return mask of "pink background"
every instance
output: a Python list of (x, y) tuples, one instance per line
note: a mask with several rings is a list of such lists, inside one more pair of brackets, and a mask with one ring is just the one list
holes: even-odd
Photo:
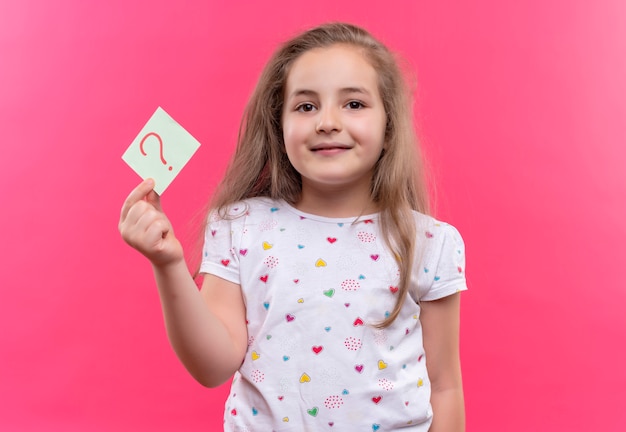
[(365, 26), (405, 56), (418, 75), (417, 114), (421, 137), (438, 182), (437, 216), (459, 227), (467, 243), (469, 290), (463, 297), (462, 354), (469, 431), (614, 431), (626, 429), (626, 315), (623, 308), (626, 297), (626, 3), (620, 0), (483, 0), (308, 2), (285, 0), (271, 2), (110, 0), (106, 2), (24, 0), (0, 3), (0, 225), (2, 229), (0, 323), (0, 429), (9, 431), (220, 430), (225, 387), (210, 391), (196, 384), (179, 364), (167, 342), (149, 265), (122, 242), (116, 229), (121, 202), (139, 179), (119, 158), (157, 106), (161, 105), (202, 143), (200, 150), (164, 195), (164, 204), (179, 233), (190, 246), (195, 237), (194, 222), (224, 169), (226, 159), (233, 148), (242, 109), (263, 64), (278, 42), (310, 25), (330, 20), (346, 20)]

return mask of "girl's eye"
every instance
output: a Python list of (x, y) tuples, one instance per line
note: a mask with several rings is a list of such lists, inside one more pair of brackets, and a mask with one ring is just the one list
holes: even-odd
[(363, 108), (365, 106), (359, 101), (351, 101), (347, 104), (348, 108), (356, 110)]
[(313, 104), (308, 103), (305, 103), (298, 105), (296, 109), (301, 112), (309, 112), (313, 111), (315, 107), (314, 108)]

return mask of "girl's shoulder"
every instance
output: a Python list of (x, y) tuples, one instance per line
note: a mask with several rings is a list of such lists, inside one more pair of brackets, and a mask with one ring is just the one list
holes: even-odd
[(418, 238), (421, 236), (430, 239), (439, 239), (443, 241), (446, 238), (450, 237), (462, 241), (459, 231), (452, 225), (446, 222), (439, 220), (432, 216), (415, 211), (413, 211)]
[(450, 224), (437, 219), (432, 216), (423, 214), (418, 212), (414, 212), (417, 239), (416, 243), (417, 247), (421, 250), (422, 256), (429, 256), (437, 258), (443, 254), (448, 256), (453, 255), (460, 255), (464, 256), (465, 251), (465, 247), (463, 239), (457, 228)]

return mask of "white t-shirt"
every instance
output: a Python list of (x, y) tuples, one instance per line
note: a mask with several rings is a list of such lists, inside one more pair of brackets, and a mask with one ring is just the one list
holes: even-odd
[(418, 232), (410, 292), (397, 319), (387, 329), (377, 329), (371, 325), (382, 321), (393, 308), (397, 298), (398, 269), (395, 260), (384, 244), (376, 214), (355, 218), (329, 218), (303, 213), (284, 202), (263, 198), (255, 198), (230, 206), (228, 218), (222, 219), (213, 214), (207, 227), (201, 272), (212, 274), (241, 285), (247, 312), (248, 349), (241, 367), (234, 377), (224, 416), (225, 431), (388, 431), (407, 428), (414, 431), (427, 431), (431, 423), (430, 386), (423, 347), (419, 302), (438, 299), (466, 289), (464, 244), (456, 228), (414, 211)]

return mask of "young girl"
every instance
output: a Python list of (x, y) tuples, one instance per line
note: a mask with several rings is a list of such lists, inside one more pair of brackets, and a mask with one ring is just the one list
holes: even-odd
[(456, 229), (427, 215), (427, 199), (413, 131), (408, 93), (391, 52), (364, 30), (348, 24), (328, 24), (312, 29), (287, 42), (270, 58), (245, 113), (237, 149), (211, 205), (200, 272), (205, 276), (199, 292), (184, 262), (183, 251), (162, 209), (152, 180), (143, 181), (129, 196), (122, 208), (120, 226), (123, 239), (151, 260), (162, 303), (169, 340), (183, 364), (200, 383), (213, 388), (234, 376), (225, 412), (224, 427), (226, 431), (389, 431), (403, 429), (418, 431), (463, 431), (464, 405), (459, 358), (459, 292), (466, 289), (464, 273), (464, 245)]

